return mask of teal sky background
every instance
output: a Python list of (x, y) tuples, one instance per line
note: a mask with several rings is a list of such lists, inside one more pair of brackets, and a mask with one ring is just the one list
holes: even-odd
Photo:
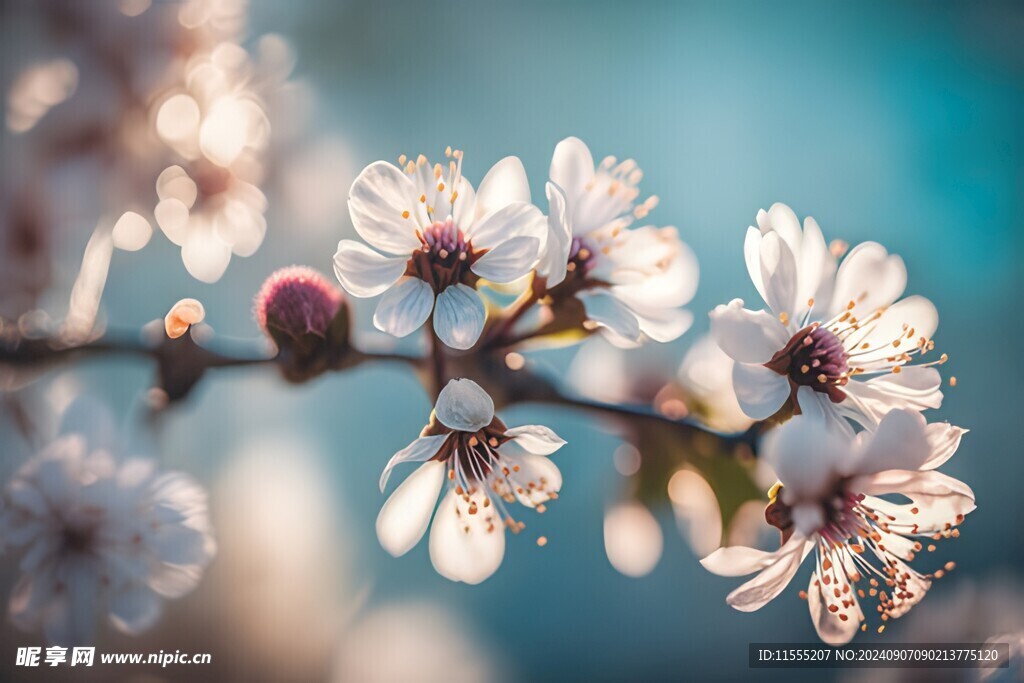
[[(973, 430), (945, 471), (970, 483), (980, 503), (957, 541), (942, 548), (960, 569), (933, 589), (937, 595), (960, 581), (984, 582), (994, 575), (1022, 576), (1020, 480), (1024, 479), (1019, 432), (1022, 320), (1021, 233), (1024, 211), (1024, 9), (1015, 3), (609, 2), (267, 2), (253, 2), (255, 30), (276, 30), (292, 40), (298, 54), (297, 74), (313, 86), (318, 100), (314, 124), (343, 138), (355, 170), (377, 159), (421, 152), (437, 158), (448, 144), (466, 151), (464, 172), (475, 182), (505, 154), (521, 156), (540, 205), (552, 149), (566, 135), (581, 136), (595, 153), (634, 157), (646, 173), (642, 189), (662, 199), (651, 219), (678, 228), (702, 264), (694, 328), (672, 349), (678, 356), (707, 325), (706, 310), (733, 297), (756, 298), (742, 263), (742, 236), (758, 210), (780, 200), (817, 219), (828, 238), (880, 241), (908, 263), (910, 292), (929, 296), (941, 311), (937, 345), (953, 359), (944, 372), (960, 380), (932, 419), (951, 419)], [(603, 555), (602, 511), (618, 490), (610, 455), (617, 442), (580, 415), (523, 407), (504, 417), (509, 424), (544, 421), (571, 443), (556, 456), (566, 480), (563, 496), (533, 527), (552, 541), (539, 550), (529, 537), (511, 539), (504, 566), (478, 588), (452, 584), (432, 572), (425, 545), (394, 561), (375, 542), (373, 523), (382, 500), (375, 482), (388, 457), (414, 437), (431, 407), (419, 384), (399, 368), (372, 368), (295, 387), (234, 371), (203, 385), (191, 405), (169, 417), (179, 436), (166, 460), (213, 477), (241, 434), (298, 434), (321, 450), (358, 551), (360, 571), (373, 584), (373, 601), (427, 596), (444, 602), (502, 653), (512, 679), (732, 679), (746, 675), (746, 644), (753, 641), (815, 641), (813, 627), (794, 589), (755, 615), (734, 612), (723, 601), (736, 581), (707, 575), (675, 531), (670, 509), (658, 511), (666, 539), (665, 555), (651, 577), (637, 581), (617, 575)], [(255, 257), (235, 260), (220, 284), (191, 283), (161, 235), (144, 255), (116, 255), (105, 301), (111, 322), (134, 326), (155, 317), (141, 279), (202, 299), (219, 333), (255, 338), (249, 298), (270, 270), (300, 260), (329, 273), (336, 241), (352, 231), (347, 215), (339, 214), (333, 234), (301, 235), (271, 202), (267, 242)], [(100, 390), (123, 409), (148, 378), (145, 365), (128, 365)], [(113, 367), (96, 363), (84, 372), (98, 381)], [(900, 641), (898, 622), (886, 639)]]

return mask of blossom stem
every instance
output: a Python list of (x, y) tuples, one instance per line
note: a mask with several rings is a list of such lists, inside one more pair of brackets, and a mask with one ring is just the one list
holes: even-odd
[(513, 344), (508, 335), (520, 318), (534, 306), (545, 290), (544, 284), (534, 277), (529, 290), (523, 293), (513, 305), (513, 310), (496, 324), (488, 336), (484, 345), (485, 349), (503, 348)]
[(430, 339), (430, 357), (431, 377), (433, 382), (432, 393), (436, 399), (445, 384), (445, 367), (443, 346), (433, 328), (431, 315), (431, 319), (427, 325), (428, 332)]

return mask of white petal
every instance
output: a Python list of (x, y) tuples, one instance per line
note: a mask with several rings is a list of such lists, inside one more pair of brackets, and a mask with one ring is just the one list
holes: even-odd
[(762, 234), (760, 230), (751, 226), (749, 227), (744, 240), (744, 257), (749, 276), (764, 301), (768, 301), (765, 291), (761, 271), (760, 245), (761, 247)]
[(677, 308), (651, 309), (643, 307), (634, 307), (633, 311), (638, 321), (641, 332), (654, 341), (664, 343), (673, 341), (683, 335), (691, 327), (693, 320), (693, 315), (691, 311)]
[(784, 486), (782, 493), (785, 503), (792, 505), (801, 501), (818, 501), (828, 494), (837, 479), (836, 465), (847, 458), (850, 447), (848, 438), (829, 429), (826, 423), (801, 414), (767, 434), (762, 445), (762, 456), (773, 469)]
[(523, 506), (532, 508), (551, 499), (551, 494), (559, 492), (562, 486), (562, 475), (557, 466), (546, 456), (525, 452), (516, 453), (514, 448), (509, 448), (510, 443), (506, 443), (501, 447), (500, 454), (502, 460), (512, 473), (506, 479), (499, 474), (490, 481), (499, 494), (512, 493)]
[[(921, 471), (891, 470), (874, 475), (856, 478), (850, 482), (849, 490), (873, 496), (880, 496), (888, 494), (898, 494), (911, 499), (912, 503), (904, 505), (892, 503), (880, 498), (871, 500), (869, 504), (881, 513), (892, 515), (902, 524), (914, 524), (922, 535), (944, 530), (946, 524), (956, 526), (963, 517), (975, 509), (975, 498), (972, 490), (965, 483), (934, 470)], [(916, 513), (908, 513), (911, 507), (918, 509)]]
[(406, 269), (408, 257), (385, 257), (361, 243), (350, 240), (341, 240), (334, 258), (334, 270), (337, 277), (347, 292), (358, 297), (372, 297), (381, 294), (401, 278)]
[(803, 234), (800, 227), (800, 222), (794, 211), (786, 204), (777, 202), (773, 204), (759, 222), (762, 226), (762, 231), (774, 231), (788, 246), (793, 255), (800, 254)]
[(891, 469), (917, 470), (931, 454), (925, 434), (926, 421), (920, 413), (909, 409), (895, 409), (886, 414), (880, 422), (876, 431), (864, 437), (861, 446), (847, 459), (839, 463), (842, 472), (847, 475), (858, 474), (871, 474)]
[(488, 393), (475, 382), (469, 379), (453, 379), (440, 391), (435, 408), (435, 416), (443, 424), (453, 430), (469, 432), (475, 432), (490, 424), (494, 417), (494, 403)]
[[(403, 171), (384, 161), (378, 161), (366, 167), (354, 181), (349, 194), (349, 208), (354, 227), (361, 238), (374, 247), (388, 254), (409, 254), (421, 245), (415, 235), (419, 222), (412, 214), (420, 211), (417, 192), (414, 183)], [(410, 212), (410, 218), (403, 218), (403, 212)]]
[(583, 292), (577, 296), (582, 302), (589, 320), (619, 336), (631, 341), (638, 341), (641, 333), (639, 322), (636, 317), (628, 307), (613, 296), (602, 292)]
[[(478, 584), (492, 575), (499, 567), (503, 559), (505, 548), (504, 524), (497, 518), (493, 507), (482, 508), (483, 496), (479, 491), (472, 499), (483, 512), (473, 515), (468, 514), (469, 504), (462, 504), (461, 499), (451, 490), (441, 501), (431, 528), (429, 543), (430, 556), (435, 570), (443, 576), (453, 581), (460, 581), (470, 584)], [(456, 511), (461, 507), (461, 515)]]
[(813, 298), (815, 302), (812, 311), (825, 311), (830, 304), (836, 266), (836, 260), (829, 250), (819, 226), (813, 218), (807, 217), (804, 222), (802, 249), (798, 256), (799, 282), (796, 305), (797, 311), (806, 310), (806, 303)]
[(933, 423), (926, 428), (926, 437), (928, 441), (929, 455), (926, 461), (921, 465), (920, 469), (925, 470), (933, 469), (943, 464), (955, 453), (959, 446), (962, 437), (968, 430), (946, 423)]
[(595, 167), (593, 158), (586, 144), (580, 139), (573, 137), (569, 137), (558, 143), (555, 148), (549, 172), (550, 180), (559, 186), (566, 194), (570, 211), (570, 216), (576, 202), (583, 193), (587, 184), (591, 182), (595, 174)]
[(711, 332), (720, 348), (736, 361), (747, 363), (764, 363), (768, 361), (788, 343), (790, 336), (780, 321), (765, 311), (752, 311), (744, 308), (742, 299), (735, 299), (727, 305), (718, 305), (709, 315), (711, 323)]
[(540, 246), (540, 240), (531, 236), (520, 236), (508, 239), (486, 253), (471, 267), (472, 271), (481, 277), (496, 283), (504, 284), (512, 282), (528, 274), (536, 263)]
[(873, 360), (882, 360), (894, 354), (893, 342), (897, 340), (909, 347), (916, 345), (921, 337), (931, 339), (938, 326), (938, 312), (934, 305), (926, 298), (914, 295), (901, 300), (889, 307), (873, 325), (871, 331), (859, 341), (869, 344), (872, 349), (859, 351), (856, 358), (857, 364), (865, 364)]
[(437, 298), (433, 321), (433, 327), (439, 339), (448, 346), (455, 349), (464, 350), (471, 348), (475, 345), (483, 329), (486, 318), (486, 310), (478, 292), (464, 284), (455, 284), (446, 288)]
[(545, 236), (547, 228), (546, 218), (535, 205), (524, 203), (512, 203), (486, 215), (474, 223), (466, 232), (467, 239), (476, 249), (494, 249), (513, 237), (524, 236), (534, 237), (541, 241)]
[(750, 580), (729, 594), (726, 600), (728, 604), (739, 611), (748, 612), (756, 611), (779, 595), (792, 579), (809, 549), (813, 547), (813, 543), (797, 533), (781, 548), (776, 561)]
[(448, 438), (448, 433), (417, 438), (405, 448), (394, 454), (387, 464), (381, 476), (379, 483), (379, 488), (383, 493), (393, 468), (399, 464), (407, 462), (422, 462), (428, 460), (437, 454), (445, 440)]
[(530, 188), (525, 170), (519, 158), (514, 156), (508, 156), (498, 162), (490, 169), (481, 182), (477, 191), (475, 217), (480, 218), (513, 202), (517, 202), (529, 204), (531, 200)]
[(874, 242), (866, 242), (858, 245), (851, 250), (840, 265), (837, 271), (832, 303), (832, 311), (844, 311), (850, 301), (855, 302), (854, 315), (862, 319), (878, 308), (893, 303), (904, 292), (907, 277), (905, 265), (899, 256), (889, 254), (883, 246)]
[(537, 425), (526, 425), (506, 430), (506, 436), (514, 438), (516, 443), (521, 446), (527, 451), (539, 455), (550, 455), (562, 447), (566, 442), (548, 427)]
[(771, 310), (777, 314), (785, 313), (795, 319), (797, 311), (798, 272), (795, 257), (786, 241), (777, 232), (770, 232), (762, 237), (759, 253), (761, 261), (761, 273), (766, 296), (766, 302)]
[(905, 366), (900, 373), (892, 373), (873, 378), (867, 381), (851, 381), (844, 388), (848, 398), (838, 405), (841, 411), (868, 428), (876, 426), (883, 416), (894, 408), (910, 408), (917, 410), (940, 407), (943, 396), (941, 389), (941, 376), (934, 367)]
[(377, 536), (382, 547), (393, 556), (397, 557), (406, 553), (419, 542), (426, 530), (440, 490), (444, 481), (446, 464), (438, 461), (430, 461), (423, 464), (404, 481), (391, 495), (381, 509), (376, 521)]
[(744, 576), (761, 570), (777, 562), (781, 554), (788, 552), (788, 548), (783, 547), (771, 552), (743, 546), (732, 546), (720, 548), (701, 560), (701, 564), (709, 571), (717, 575), (727, 577)]
[[(854, 604), (844, 608), (844, 601), (839, 599), (831, 600), (823, 599), (822, 591), (827, 589), (818, 578), (817, 574), (812, 573), (807, 591), (809, 610), (817, 632), (822, 641), (830, 645), (840, 645), (849, 642), (860, 627), (862, 614), (856, 596), (851, 593), (850, 598)], [(835, 604), (840, 608), (840, 612), (835, 613), (830, 612), (828, 608), (830, 604)], [(839, 613), (847, 615), (847, 621), (843, 620), (839, 617)]]
[(397, 337), (404, 337), (421, 327), (429, 316), (434, 305), (434, 292), (427, 283), (415, 277), (409, 277), (387, 291), (378, 304), (373, 319), (374, 325), (377, 329)]
[(740, 363), (736, 363), (733, 369), (733, 384), (737, 399), (742, 409), (747, 416), (755, 420), (763, 420), (775, 414), (786, 402), (790, 395), (791, 389), (787, 378), (761, 365)]
[(162, 609), (160, 597), (145, 585), (138, 585), (116, 593), (111, 597), (110, 606), (110, 618), (115, 627), (123, 632), (133, 635), (138, 634), (150, 628), (160, 616)]
[(566, 199), (563, 191), (552, 182), (548, 182), (545, 187), (549, 205), (548, 232), (541, 259), (538, 265), (538, 272), (547, 278), (548, 287), (553, 287), (564, 280), (569, 256), (571, 249), (572, 233), (567, 214)]

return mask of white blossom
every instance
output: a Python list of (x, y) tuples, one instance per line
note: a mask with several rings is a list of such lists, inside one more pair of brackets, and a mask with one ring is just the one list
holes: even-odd
[[(544, 513), (546, 501), (557, 498), (562, 482), (561, 472), (547, 457), (566, 443), (547, 427), (532, 425), (508, 428), (495, 416), (493, 401), (479, 385), (468, 379), (451, 380), (439, 395), (431, 422), (424, 430), (423, 435), (392, 457), (381, 476), (380, 487), (383, 492), (393, 467), (404, 462), (424, 462), (394, 491), (379, 512), (376, 527), (379, 543), (396, 558), (414, 548), (430, 525), (429, 553), (436, 571), (450, 580), (476, 584), (490, 577), (503, 562), (506, 526), (517, 534), (525, 525), (513, 518), (508, 506), (517, 503)], [(443, 488), (443, 495), (435, 514), (435, 505)]]

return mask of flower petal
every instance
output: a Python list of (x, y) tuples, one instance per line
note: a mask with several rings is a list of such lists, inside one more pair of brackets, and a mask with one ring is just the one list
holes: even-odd
[(718, 305), (709, 315), (711, 323), (711, 333), (719, 346), (724, 352), (735, 360), (744, 363), (765, 363), (787, 344), (790, 336), (781, 322), (765, 311), (751, 311), (743, 307), (743, 299), (734, 299), (727, 305)]
[(784, 313), (795, 320), (798, 308), (796, 298), (799, 284), (797, 267), (794, 254), (787, 242), (776, 232), (770, 232), (762, 236), (760, 248), (761, 273), (766, 296), (766, 302), (772, 311), (780, 315)]
[(549, 205), (548, 226), (547, 238), (543, 248), (538, 270), (539, 274), (546, 277), (548, 286), (553, 287), (564, 280), (569, 256), (571, 250), (572, 232), (568, 220), (565, 193), (559, 187), (549, 181), (546, 185), (546, 193)]
[(777, 412), (786, 402), (790, 395), (790, 387), (788, 379), (761, 365), (754, 364), (736, 363), (733, 369), (733, 383), (736, 396), (741, 408), (747, 416), (755, 420), (763, 420)]
[(845, 310), (849, 302), (856, 302), (852, 312), (857, 318), (864, 319), (878, 308), (892, 303), (902, 294), (906, 286), (907, 276), (905, 265), (899, 256), (889, 254), (883, 246), (874, 242), (865, 242), (854, 247), (839, 266), (836, 276), (831, 308), (835, 312)]
[(823, 499), (835, 484), (837, 464), (846, 459), (850, 447), (848, 438), (828, 428), (827, 423), (800, 414), (767, 434), (762, 444), (762, 456), (773, 469), (784, 486), (782, 493), (785, 502), (790, 505), (803, 501), (817, 501)]
[(641, 334), (639, 322), (631, 310), (624, 304), (612, 295), (602, 292), (583, 292), (577, 296), (583, 304), (588, 318), (592, 322), (629, 341), (638, 341)]
[(760, 249), (762, 237), (761, 231), (754, 226), (749, 227), (744, 240), (744, 257), (749, 276), (764, 301), (768, 301), (765, 291), (761, 273), (760, 258)]
[(494, 417), (494, 403), (488, 393), (475, 382), (469, 379), (453, 379), (440, 391), (435, 408), (435, 416), (443, 424), (453, 430), (468, 432), (475, 432), (490, 424)]
[(112, 622), (120, 631), (133, 635), (143, 632), (152, 626), (160, 616), (162, 609), (160, 597), (145, 585), (137, 585), (114, 594), (110, 601), (110, 618)]
[(528, 179), (521, 160), (514, 156), (508, 156), (496, 163), (485, 175), (478, 188), (476, 195), (475, 217), (480, 218), (509, 204), (516, 202), (530, 204), (531, 196)]
[(501, 448), (501, 459), (510, 470), (510, 474), (505, 477), (498, 474), (491, 481), (492, 489), (499, 495), (513, 494), (523, 506), (532, 508), (551, 499), (553, 493), (557, 494), (561, 489), (563, 480), (559, 468), (548, 457), (525, 452), (516, 453), (505, 444)]
[[(429, 548), (432, 564), (437, 572), (448, 579), (473, 584), (478, 584), (492, 575), (499, 567), (503, 559), (505, 548), (504, 525), (496, 517), (493, 506), (485, 509), (489, 512), (473, 515), (468, 514), (469, 504), (461, 505), (461, 498), (452, 490), (442, 499), (432, 524), (429, 541)], [(471, 497), (471, 502), (482, 508), (484, 497), (482, 492), (478, 492)]]
[(873, 325), (871, 329), (858, 343), (862, 342), (873, 347), (869, 350), (859, 350), (856, 359), (857, 365), (867, 365), (872, 361), (883, 361), (895, 354), (893, 343), (898, 340), (907, 346), (912, 347), (917, 344), (920, 338), (931, 339), (938, 326), (938, 312), (934, 305), (926, 298), (914, 295), (901, 300), (887, 308)]
[(380, 301), (374, 314), (373, 321), (376, 328), (396, 337), (404, 337), (421, 327), (429, 316), (434, 305), (434, 294), (430, 286), (420, 278), (409, 277), (388, 291)]
[(402, 483), (391, 495), (382, 507), (376, 521), (376, 531), (381, 546), (392, 555), (396, 557), (403, 555), (416, 545), (425, 533), (440, 490), (444, 481), (445, 464), (439, 461), (429, 461), (422, 465), (406, 479)]
[(904, 366), (900, 373), (891, 373), (873, 378), (867, 381), (851, 381), (843, 388), (848, 398), (838, 405), (842, 412), (869, 429), (875, 427), (884, 415), (894, 408), (911, 408), (917, 411), (940, 407), (943, 396), (941, 389), (941, 376), (934, 367)]
[(744, 576), (764, 569), (778, 562), (780, 558), (788, 553), (791, 549), (785, 545), (771, 552), (743, 546), (732, 546), (719, 548), (700, 561), (704, 568), (717, 575), (725, 577)]
[[(816, 630), (822, 641), (830, 645), (840, 645), (849, 642), (860, 627), (862, 615), (856, 596), (851, 593), (849, 599), (853, 603), (847, 608), (843, 599), (830, 601), (823, 598), (822, 592), (825, 588), (816, 574), (812, 573), (807, 591), (809, 611)], [(828, 608), (829, 604), (835, 604), (840, 608), (840, 612), (832, 613)], [(843, 613), (847, 618), (843, 620), (838, 614)]]
[(393, 468), (399, 464), (407, 462), (422, 462), (428, 460), (437, 454), (443, 443), (448, 437), (448, 433), (428, 436), (419, 437), (403, 449), (395, 453), (387, 464), (379, 480), (379, 488), (383, 493)]
[[(887, 494), (898, 494), (911, 499), (912, 503), (904, 505), (892, 503), (882, 499), (872, 499), (869, 504), (879, 512), (897, 517), (897, 523), (917, 526), (919, 534), (928, 534), (944, 530), (946, 524), (957, 526), (964, 516), (975, 509), (975, 498), (972, 490), (965, 483), (934, 470), (923, 471), (889, 470), (878, 474), (856, 478), (850, 482), (850, 490), (872, 496), (879, 496)], [(917, 513), (911, 513), (910, 508), (917, 508)]]
[(334, 258), (334, 271), (341, 284), (349, 294), (359, 297), (371, 297), (379, 295), (391, 287), (405, 272), (408, 259), (404, 257), (385, 257), (361, 243), (350, 240), (341, 240)]
[(354, 227), (359, 236), (373, 247), (390, 254), (410, 254), (420, 246), (415, 234), (418, 223), (413, 217), (404, 218), (403, 214), (421, 212), (415, 185), (405, 173), (388, 162), (378, 161), (366, 167), (354, 181), (349, 193), (349, 210)]
[(525, 425), (519, 427), (515, 427), (507, 430), (505, 435), (514, 439), (516, 443), (529, 452), (539, 455), (550, 455), (562, 447), (566, 442), (562, 439), (552, 430), (545, 426), (537, 425)]
[(467, 239), (475, 249), (495, 249), (507, 240), (515, 237), (524, 236), (534, 237), (541, 241), (545, 236), (547, 226), (545, 218), (539, 209), (532, 204), (516, 202), (505, 206), (484, 216), (473, 224), (466, 232)]
[(558, 143), (555, 148), (549, 172), (550, 180), (556, 184), (565, 192), (570, 216), (579, 198), (585, 190), (586, 185), (592, 181), (595, 175), (595, 167), (593, 158), (589, 149), (583, 141), (575, 137), (569, 137)]
[(472, 348), (480, 337), (486, 318), (486, 310), (478, 292), (464, 284), (456, 284), (448, 287), (438, 296), (434, 313), (433, 326), (438, 338), (449, 347), (461, 350)]
[(537, 261), (538, 254), (540, 247), (540, 240), (531, 236), (520, 236), (508, 239), (486, 253), (471, 266), (471, 270), (482, 278), (501, 284), (513, 282), (529, 273)]
[(756, 611), (779, 595), (791, 581), (808, 551), (813, 547), (813, 542), (796, 532), (787, 543), (781, 548), (776, 561), (750, 580), (729, 594), (726, 599), (727, 604), (740, 611), (747, 612)]
[(847, 475), (862, 474), (872, 474), (890, 469), (907, 470), (916, 470), (926, 461), (931, 452), (925, 434), (926, 420), (919, 412), (907, 409), (894, 409), (885, 415), (881, 420), (876, 431), (865, 436), (860, 447), (848, 458), (837, 463), (842, 473)]
[(957, 450), (962, 437), (968, 430), (946, 423), (932, 423), (926, 429), (926, 437), (928, 441), (929, 456), (919, 469), (926, 470), (934, 469), (945, 463)]

